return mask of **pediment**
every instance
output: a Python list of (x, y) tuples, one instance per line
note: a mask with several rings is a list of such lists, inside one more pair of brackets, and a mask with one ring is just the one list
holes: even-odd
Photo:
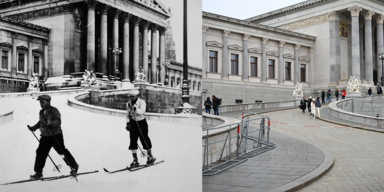
[(7, 42), (2, 42), (4, 43), (0, 43), (0, 46), (3, 47), (12, 48), (12, 44), (11, 44)]
[(248, 51), (249, 53), (253, 53), (260, 54), (262, 53), (260, 49), (256, 48), (249, 48)]
[(300, 62), (301, 61), (305, 61), (309, 62), (311, 60), (309, 58), (305, 56), (303, 56), (299, 57)]
[(283, 57), (286, 58), (291, 59), (295, 59), (295, 56), (289, 53), (288, 54), (284, 54)]
[(270, 56), (274, 56), (278, 57), (280, 55), (275, 51), (268, 51), (267, 50), (266, 55)]
[(28, 51), (28, 48), (26, 46), (22, 45), (18, 46), (17, 47), (18, 50)]
[(235, 45), (230, 45), (229, 44), (228, 49), (233, 50), (243, 51), (243, 48), (241, 46), (234, 44)]
[(38, 48), (37, 49), (33, 49), (32, 52), (42, 54), (43, 52), (44, 51)]
[(222, 44), (216, 41), (210, 41), (206, 42), (206, 45), (209, 46), (222, 48), (224, 46)]
[(166, 7), (158, 0), (134, 0), (134, 1), (139, 3), (143, 5), (144, 5), (144, 6), (157, 11), (170, 16), (170, 14), (171, 10)]

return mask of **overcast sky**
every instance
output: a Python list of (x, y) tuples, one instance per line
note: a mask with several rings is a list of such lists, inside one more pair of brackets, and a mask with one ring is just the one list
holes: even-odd
[(202, 0), (203, 4), (202, 10), (213, 13), (240, 19), (246, 19), (258, 15), (271, 11), (278, 9), (298, 3), (305, 1), (303, 0)]

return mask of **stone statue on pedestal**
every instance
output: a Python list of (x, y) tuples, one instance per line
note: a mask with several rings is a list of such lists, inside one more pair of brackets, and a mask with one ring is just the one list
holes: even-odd
[(348, 93), (352, 93), (352, 92), (356, 93), (360, 93), (360, 88), (361, 82), (360, 80), (355, 78), (354, 76), (350, 76), (350, 78), (348, 82), (347, 89)]
[(139, 71), (138, 70), (135, 74), (135, 82), (144, 82), (146, 78), (143, 68), (141, 68), (140, 66)]
[(28, 86), (27, 91), (40, 91), (39, 88), (38, 78), (36, 73), (32, 73), (32, 78), (30, 79), (29, 88)]
[(83, 75), (83, 81), (82, 83), (89, 85), (87, 86), (95, 85), (96, 83), (96, 75), (91, 71), (85, 70), (84, 74)]
[(296, 89), (294, 90), (292, 96), (299, 97), (303, 97), (302, 85), (299, 84), (299, 81), (294, 88)]

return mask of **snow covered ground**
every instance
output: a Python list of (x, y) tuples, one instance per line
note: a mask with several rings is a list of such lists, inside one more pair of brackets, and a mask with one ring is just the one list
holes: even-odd
[[(166, 162), (138, 171), (132, 172), (126, 171), (113, 174), (104, 173), (103, 167), (112, 170), (124, 168), (132, 162), (132, 154), (128, 151), (129, 141), (129, 133), (125, 129), (125, 119), (87, 112), (72, 108), (67, 105), (67, 96), (56, 96), (52, 98), (51, 105), (58, 108), (62, 116), (62, 127), (65, 145), (75, 158), (80, 166), (79, 173), (89, 171), (100, 170), (97, 173), (79, 176), (77, 182), (73, 179), (67, 178), (54, 181), (38, 181), (12, 185), (0, 186), (0, 191), (63, 191), (67, 192), (78, 191), (84, 192), (89, 191), (95, 192), (100, 191), (126, 191), (137, 192), (146, 191), (171, 192), (202, 191), (201, 160), (201, 128), (194, 126), (171, 124), (155, 121), (148, 121), (149, 127), (149, 133), (153, 146), (153, 153), (157, 161), (164, 160)], [(10, 99), (0, 99), (0, 105), (1, 111), (14, 110), (14, 121), (0, 126), (0, 184), (20, 180), (29, 179), (29, 175), (33, 174), (35, 154), (38, 144), (37, 140), (27, 128), (27, 124), (34, 125), (38, 120), (38, 113), (40, 109), (39, 102), (31, 98), (14, 98)], [(70, 170), (54, 149), (51, 149), (50, 155), (56, 164), (62, 164), (61, 174), (52, 170), (54, 166), (48, 158), (43, 172), (44, 177), (51, 176), (68, 175)], [(139, 157), (139, 163), (144, 164), (147, 159)], [(38, 130), (34, 133), (39, 137), (40, 132)]]

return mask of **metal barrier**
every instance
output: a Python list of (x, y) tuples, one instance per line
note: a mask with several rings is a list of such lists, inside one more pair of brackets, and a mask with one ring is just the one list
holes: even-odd
[[(275, 148), (275, 144), (269, 141), (270, 125), (270, 118), (264, 115), (260, 115), (255, 113), (243, 112), (243, 117), (241, 122), (212, 128), (203, 128), (203, 132), (206, 132), (205, 144), (201, 145), (204, 149), (203, 164), (203, 176), (208, 176), (217, 174), (221, 172), (237, 165), (243, 162), (248, 160), (248, 158), (253, 157), (257, 155), (272, 149)], [(209, 165), (209, 150), (211, 145), (223, 142), (225, 142), (221, 150), (221, 154), (218, 161)], [(210, 131), (226, 128), (227, 126), (226, 136), (225, 138), (217, 141), (209, 142), (209, 135)], [(233, 153), (231, 150), (233, 143), (232, 143), (235, 138), (236, 140), (236, 149)], [(228, 156), (223, 158), (223, 155), (226, 150), (227, 142), (228, 144)], [(232, 131), (237, 127), (237, 135), (232, 136), (231, 130)], [(252, 146), (248, 145), (248, 140), (254, 141)], [(258, 118), (251, 119), (249, 117), (254, 115)], [(265, 138), (265, 133), (266, 135), (266, 141)], [(244, 119), (244, 114), (246, 116)]]

